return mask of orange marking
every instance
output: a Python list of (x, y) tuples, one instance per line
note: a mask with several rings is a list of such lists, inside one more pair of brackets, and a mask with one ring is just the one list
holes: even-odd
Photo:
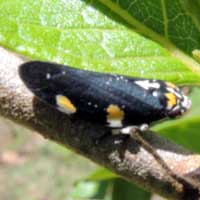
[(68, 112), (71, 113), (71, 114), (76, 112), (77, 110), (76, 108), (68, 98), (62, 95), (57, 95), (56, 100), (57, 100), (57, 104), (63, 109), (64, 109)]
[(177, 100), (176, 96), (172, 93), (166, 93), (165, 96), (166, 96), (168, 100), (167, 104), (168, 102), (168, 107), (170, 107), (170, 108), (176, 105), (177, 101)]
[(110, 104), (106, 110), (108, 114), (108, 119), (118, 119), (122, 120), (124, 117), (124, 111), (122, 110), (116, 105), (111, 104), (111, 106)]

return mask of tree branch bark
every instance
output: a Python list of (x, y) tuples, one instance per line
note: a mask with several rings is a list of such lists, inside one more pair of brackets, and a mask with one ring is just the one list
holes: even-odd
[(18, 75), (18, 66), (26, 60), (18, 56), (1, 48), (0, 53), (0, 114), (7, 118), (31, 129), (35, 130), (45, 137), (63, 145), (99, 164), (104, 166), (113, 171), (122, 177), (145, 188), (150, 191), (172, 199), (199, 199), (200, 163), (200, 156), (192, 153), (157, 135), (149, 131), (141, 136), (150, 143), (157, 153), (166, 163), (175, 175), (182, 177), (187, 177), (189, 181), (189, 188), (185, 187), (179, 180), (175, 180), (159, 163), (157, 159), (134, 139), (119, 135), (114, 136), (108, 133), (108, 129), (104, 127), (84, 121), (84, 119), (72, 119), (41, 102), (36, 99), (33, 95), (24, 85), (21, 81)]

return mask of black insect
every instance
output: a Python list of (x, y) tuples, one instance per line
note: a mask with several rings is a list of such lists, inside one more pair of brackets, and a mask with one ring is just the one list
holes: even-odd
[(67, 66), (44, 62), (34, 61), (36, 62), (29, 62), (22, 65), (19, 70), (21, 78), (27, 87), (41, 100), (61, 111), (69, 115), (78, 115), (85, 119), (106, 125), (113, 128), (120, 128), (131, 125), (136, 125), (149, 124), (152, 122), (168, 117), (174, 118), (175, 117), (182, 114), (190, 108), (191, 102), (182, 92), (178, 87), (170, 83), (159, 80), (137, 78), (113, 74), (100, 73), (84, 70), (77, 69)]

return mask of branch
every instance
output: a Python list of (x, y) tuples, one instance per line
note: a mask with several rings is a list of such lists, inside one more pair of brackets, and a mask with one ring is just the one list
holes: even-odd
[[(127, 137), (120, 135), (113, 136), (108, 133), (108, 129), (104, 127), (84, 121), (84, 119), (72, 119), (41, 102), (36, 99), (33, 95), (24, 85), (21, 81), (18, 75), (18, 66), (26, 60), (18, 56), (3, 49), (0, 49), (0, 114), (7, 118), (31, 129), (35, 130), (45, 137), (63, 145), (99, 164), (104, 166), (113, 171), (117, 174), (130, 181), (136, 183), (150, 191), (172, 199), (197, 199), (199, 195), (199, 189), (200, 173), (199, 169), (200, 163), (200, 156), (196, 155), (153, 133), (149, 131), (141, 137), (150, 144), (171, 170), (170, 174), (160, 163), (158, 159), (150, 152), (146, 150), (145, 146), (140, 144), (137, 139)], [(186, 184), (181, 180), (186, 180)], [(176, 176), (181, 178), (176, 179)]]

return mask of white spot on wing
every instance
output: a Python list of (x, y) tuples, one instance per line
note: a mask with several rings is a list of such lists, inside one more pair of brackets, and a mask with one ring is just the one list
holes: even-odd
[(116, 128), (122, 127), (122, 121), (119, 119), (107, 119), (107, 121), (109, 125), (109, 127)]
[(142, 87), (147, 90), (149, 90), (151, 88), (159, 89), (160, 88), (160, 84), (157, 82), (151, 82), (148, 80), (141, 80), (139, 81), (135, 81), (136, 84)]
[(46, 79), (50, 79), (51, 78), (51, 74), (49, 73), (46, 74)]
[(153, 94), (154, 97), (157, 97), (158, 96), (158, 92), (156, 91), (154, 91)]

